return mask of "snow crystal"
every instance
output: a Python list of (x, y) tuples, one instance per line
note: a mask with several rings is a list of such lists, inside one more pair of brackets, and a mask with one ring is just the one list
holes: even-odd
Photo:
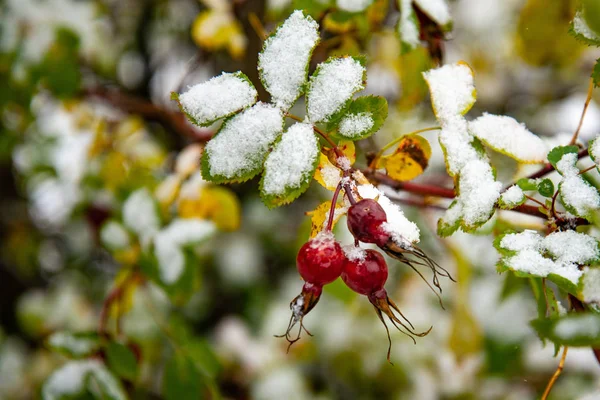
[(129, 234), (122, 225), (115, 221), (108, 221), (102, 228), (100, 234), (102, 243), (110, 249), (123, 249), (130, 245), (130, 239)]
[(586, 216), (600, 208), (600, 196), (597, 190), (586, 182), (579, 174), (579, 170), (576, 166), (578, 158), (577, 153), (565, 153), (555, 167), (562, 174), (562, 180), (559, 187), (561, 196), (565, 205), (572, 207), (579, 216)]
[(508, 189), (501, 195), (501, 199), (503, 203), (510, 207), (514, 207), (524, 200), (524, 195), (523, 191), (519, 186), (513, 185)]
[(537, 250), (540, 249), (542, 238), (538, 233), (532, 230), (526, 230), (520, 233), (516, 233), (506, 234), (502, 239), (500, 243), (500, 247), (510, 251), (519, 251), (529, 249), (533, 249)]
[[(474, 160), (463, 167), (460, 172), (458, 185), (460, 189), (460, 195), (456, 198), (456, 202), (451, 210), (456, 209), (454, 212), (459, 212), (464, 222), (470, 226), (474, 226), (486, 221), (489, 217), (500, 194), (502, 184), (495, 180), (491, 166), (486, 162), (479, 160)], [(451, 215), (446, 214), (445, 223), (452, 225), (456, 222)]]
[(336, 161), (337, 165), (345, 171), (347, 171), (351, 169), (352, 165), (351, 161), (346, 157), (337, 157)]
[(435, 112), (441, 123), (464, 113), (471, 107), (475, 100), (475, 90), (472, 71), (466, 64), (460, 63), (455, 64), (449, 64), (442, 67), (424, 72), (423, 75), (429, 86), (431, 94), (431, 99)]
[(555, 258), (559, 261), (570, 263), (584, 264), (600, 257), (600, 252), (598, 248), (598, 243), (595, 239), (588, 235), (569, 230), (570, 231), (556, 232), (551, 234), (544, 238), (542, 244), (547, 251)]
[(269, 195), (280, 195), (286, 192), (287, 189), (295, 189), (300, 187), (312, 173), (319, 151), (318, 141), (313, 132), (313, 126), (305, 123), (296, 123), (289, 128), (283, 135), (281, 140), (269, 155), (264, 163), (265, 169), (262, 185), (263, 191)]
[(123, 206), (123, 221), (125, 225), (131, 229), (138, 235), (143, 246), (146, 246), (151, 238), (158, 230), (160, 226), (160, 221), (156, 204), (147, 189), (139, 189), (128, 197)]
[(328, 245), (333, 241), (335, 241), (335, 237), (332, 232), (327, 230), (322, 230), (324, 231), (319, 232), (314, 238), (310, 240), (310, 247), (313, 248), (317, 249), (323, 245)]
[(363, 82), (363, 76), (365, 72), (365, 68), (356, 60), (350, 57), (344, 57), (331, 60), (321, 64), (311, 78), (307, 99), (307, 110), (308, 118), (312, 123), (321, 122), (327, 122), (330, 117), (342, 108), (355, 92), (364, 89)]
[(362, 261), (365, 259), (366, 255), (366, 251), (362, 248), (358, 246), (352, 245), (346, 245), (348, 246), (343, 246), (342, 248), (347, 258), (352, 261)]
[(48, 343), (50, 346), (67, 349), (76, 357), (80, 357), (90, 353), (96, 346), (97, 342), (91, 338), (82, 337), (78, 337), (66, 332), (57, 332), (48, 337)]
[(368, 112), (364, 112), (362, 113), (346, 115), (340, 122), (338, 128), (338, 133), (343, 136), (349, 138), (354, 138), (363, 134), (371, 129), (374, 125), (374, 121), (372, 117), (372, 113)]
[(449, 8), (446, 0), (415, 0), (415, 2), (420, 9), (426, 14), (434, 21), (440, 25), (444, 26), (451, 22), (451, 18)]
[(365, 10), (369, 6), (370, 6), (373, 0), (337, 0), (337, 5), (339, 9), (344, 11), (351, 12), (359, 12)]
[(321, 175), (326, 186), (330, 188), (336, 188), (339, 182), (340, 182), (342, 173), (339, 169), (332, 165), (333, 164), (328, 163), (323, 166), (320, 170)]
[(271, 105), (259, 103), (235, 116), (230, 120), (226, 121), (218, 133), (207, 145), (205, 149), (210, 156), (210, 174), (233, 178), (256, 169), (261, 165), (270, 146), (283, 130), (283, 114), (281, 110)]
[(318, 24), (309, 16), (305, 17), (301, 11), (297, 10), (279, 27), (276, 33), (265, 41), (263, 52), (259, 53), (258, 69), (265, 84), (265, 88), (272, 96), (272, 101), (279, 107), (285, 110), (289, 109), (301, 93), (303, 86), (306, 81), (309, 60), (313, 49), (319, 41)]
[(407, 44), (412, 49), (416, 48), (420, 43), (420, 35), (416, 17), (412, 8), (412, 0), (399, 0), (400, 12), (400, 20), (398, 27), (399, 32), (402, 42)]
[(575, 16), (573, 20), (573, 29), (576, 33), (581, 35), (587, 39), (594, 41), (600, 41), (600, 38), (596, 32), (591, 29), (587, 24), (583, 16), (581, 11), (578, 11)]
[(93, 377), (94, 381), (104, 394), (108, 397), (115, 400), (126, 399), (126, 395), (121, 388), (117, 380), (111, 375), (103, 364), (99, 360), (91, 360), (70, 361), (52, 374), (45, 383), (42, 390), (42, 397), (46, 400), (57, 400), (67, 396), (79, 395), (84, 389), (89, 376)]
[(575, 315), (559, 320), (554, 328), (554, 334), (558, 337), (564, 340), (583, 336), (592, 338), (600, 336), (600, 318), (593, 314), (582, 315)]
[(468, 127), (472, 134), (486, 143), (493, 148), (501, 152), (515, 157), (518, 161), (532, 163), (540, 163), (545, 162), (548, 151), (547, 145), (537, 136), (530, 132), (523, 124), (508, 116), (500, 116), (484, 113), (482, 116), (469, 123)]
[(159, 232), (154, 238), (155, 252), (159, 267), (160, 275), (163, 282), (171, 284), (177, 281), (181, 276), (184, 270), (185, 262), (185, 257), (181, 247), (200, 242), (206, 239), (215, 232), (215, 225), (211, 222), (194, 218), (189, 219), (175, 219), (164, 229)]
[(596, 267), (592, 268), (587, 268), (584, 274), (583, 283), (583, 288), (582, 292), (583, 296), (583, 300), (586, 302), (593, 302), (600, 303), (600, 268)]
[(179, 100), (184, 111), (190, 115), (200, 124), (205, 124), (226, 116), (251, 105), (256, 101), (257, 95), (257, 91), (248, 81), (237, 74), (229, 73), (223, 73), (206, 82), (193, 86), (186, 92), (179, 96)]
[(362, 198), (376, 199), (386, 213), (387, 222), (382, 225), (385, 231), (391, 235), (396, 244), (402, 247), (410, 246), (410, 244), (419, 242), (420, 238), (420, 231), (416, 224), (406, 218), (403, 212), (398, 205), (394, 203), (382, 192), (369, 183), (357, 186), (358, 192)]

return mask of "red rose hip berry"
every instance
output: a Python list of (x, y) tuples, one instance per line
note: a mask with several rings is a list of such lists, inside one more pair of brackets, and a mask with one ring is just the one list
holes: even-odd
[(379, 246), (383, 246), (390, 240), (390, 234), (383, 228), (383, 224), (387, 222), (387, 216), (384, 210), (378, 202), (372, 199), (363, 199), (350, 207), (347, 214), (347, 224), (350, 231), (357, 240), (367, 243), (374, 243)]

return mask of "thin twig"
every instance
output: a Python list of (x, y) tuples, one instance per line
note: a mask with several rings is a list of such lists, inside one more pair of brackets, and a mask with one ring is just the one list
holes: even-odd
[(585, 169), (580, 171), (579, 174), (580, 175), (581, 175), (592, 170), (596, 168), (597, 167), (595, 164), (591, 166), (586, 168)]
[(562, 355), (557, 368), (547, 385), (545, 390), (541, 398), (541, 400), (545, 400), (547, 399), (552, 388), (554, 384), (563, 370), (567, 354), (568, 348), (568, 346), (564, 346)]
[(586, 100), (584, 104), (584, 108), (583, 108), (579, 123), (577, 128), (573, 135), (569, 144), (574, 146), (576, 142), (583, 123), (584, 118), (592, 98), (594, 83), (592, 78), (590, 78), (588, 91), (587, 94)]
[(260, 39), (264, 41), (267, 37), (268, 35), (262, 23), (258, 17), (255, 12), (250, 12), (248, 15), (248, 19), (250, 24), (257, 35)]
[(525, 194), (525, 198), (527, 198), (527, 199), (536, 203), (541, 206), (541, 207), (546, 208), (546, 205), (542, 203), (536, 199), (530, 196), (526, 195)]

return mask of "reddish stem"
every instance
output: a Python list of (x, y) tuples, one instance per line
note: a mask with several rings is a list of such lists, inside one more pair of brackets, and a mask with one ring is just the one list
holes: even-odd
[(332, 198), (331, 204), (328, 221), (326, 228), (327, 231), (331, 231), (333, 223), (334, 217), (337, 201), (338, 196), (342, 187), (342, 181), (340, 181), (337, 186)]
[[(526, 178), (532, 179), (536, 179), (540, 178), (553, 171), (554, 169), (553, 165), (549, 163), (544, 165), (544, 167), (535, 173), (531, 174)], [(584, 158), (585, 157), (589, 155), (588, 149), (587, 148), (579, 151), (578, 155), (578, 159)]]

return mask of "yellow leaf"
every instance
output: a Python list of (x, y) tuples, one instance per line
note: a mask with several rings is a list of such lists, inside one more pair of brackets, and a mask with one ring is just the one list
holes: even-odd
[(356, 151), (354, 142), (349, 140), (341, 140), (338, 144), (338, 146), (344, 155), (346, 157), (349, 159), (351, 164), (355, 164), (354, 163), (356, 159)]
[(182, 218), (199, 218), (212, 220), (220, 230), (227, 231), (233, 231), (239, 228), (240, 222), (240, 206), (238, 198), (229, 189), (217, 186), (202, 187), (199, 198), (185, 198), (180, 200), (178, 208), (179, 214)]
[(117, 275), (114, 282), (114, 287), (121, 287), (120, 296), (110, 304), (109, 310), (109, 314), (112, 319), (116, 320), (121, 316), (130, 311), (133, 306), (135, 292), (141, 281), (131, 276), (132, 272), (127, 269), (122, 269)]
[(175, 200), (179, 194), (180, 189), (182, 180), (180, 176), (175, 174), (170, 174), (161, 182), (155, 190), (154, 194), (162, 208), (166, 210)]
[(201, 12), (197, 17), (192, 26), (191, 34), (193, 39), (198, 46), (210, 51), (214, 51), (227, 48), (233, 57), (238, 58), (244, 55), (246, 44), (246, 39), (239, 23), (230, 12), (222, 10), (212, 9)]
[(116, 151), (112, 151), (104, 158), (99, 175), (107, 188), (113, 190), (125, 183), (128, 177), (129, 171), (129, 164), (124, 154)]
[(342, 171), (333, 165), (325, 154), (320, 153), (319, 157), (319, 163), (315, 172), (314, 178), (318, 182), (324, 187), (329, 190), (334, 191), (336, 188), (342, 175)]
[(395, 180), (406, 181), (413, 179), (424, 172), (428, 164), (428, 161), (431, 156), (431, 148), (427, 140), (421, 136), (417, 135), (406, 135), (399, 143), (397, 148), (393, 154), (381, 157), (377, 164), (377, 168), (385, 168), (388, 175)]
[[(331, 206), (331, 201), (326, 201), (318, 206), (315, 210), (307, 213), (307, 215), (311, 216), (311, 228), (310, 237), (313, 238), (320, 232), (325, 228), (326, 223), (326, 219), (328, 219)], [(338, 203), (336, 205), (336, 212), (334, 213), (334, 217), (332, 225), (332, 229), (339, 220), (344, 214), (344, 212), (340, 212), (342, 209), (342, 205)]]

